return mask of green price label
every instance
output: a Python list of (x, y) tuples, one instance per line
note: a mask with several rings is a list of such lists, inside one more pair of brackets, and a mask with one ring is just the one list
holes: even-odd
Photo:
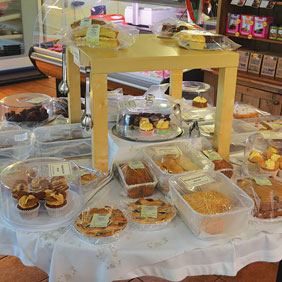
[(94, 25), (90, 25), (88, 28), (86, 36), (86, 42), (90, 44), (98, 45), (99, 43), (100, 29), (100, 25), (96, 24), (92, 24)]
[(219, 160), (223, 160), (221, 156), (216, 152), (211, 150), (204, 150), (203, 153), (212, 161)]
[(141, 217), (150, 218), (157, 218), (158, 216), (158, 206), (152, 206), (142, 205), (141, 208)]
[(91, 227), (107, 227), (108, 225), (109, 220), (110, 216), (110, 214), (94, 214), (91, 221), (90, 226)]
[(80, 23), (80, 27), (87, 27), (91, 25), (92, 21), (90, 18), (85, 18), (81, 20)]
[(262, 178), (254, 177), (256, 178), (252, 178), (255, 180), (256, 184), (264, 186), (272, 186), (272, 183), (271, 182), (268, 178), (264, 177), (260, 177)]
[(145, 168), (143, 163), (140, 161), (132, 161), (128, 162), (129, 167), (132, 169), (143, 169)]

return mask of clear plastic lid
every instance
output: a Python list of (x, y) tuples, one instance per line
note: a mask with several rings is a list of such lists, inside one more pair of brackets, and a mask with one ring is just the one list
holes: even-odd
[(201, 96), (205, 93), (207, 93), (210, 91), (211, 87), (209, 84), (201, 82), (193, 81), (183, 81), (182, 85), (182, 89), (185, 93), (186, 92), (193, 94), (198, 94), (196, 95)]
[(81, 185), (79, 169), (74, 163), (63, 159), (53, 158), (34, 158), (12, 164), (4, 169), (1, 174), (2, 185), (1, 194), (1, 198), (2, 202), (1, 207), (3, 218), (8, 224), (17, 229), (32, 231), (45, 231), (67, 226), (72, 223), (74, 219), (81, 211), (83, 207), (83, 199), (81, 195)]

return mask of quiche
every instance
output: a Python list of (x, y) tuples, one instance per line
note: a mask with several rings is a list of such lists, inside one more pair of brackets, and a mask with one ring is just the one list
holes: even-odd
[[(138, 223), (143, 224), (157, 224), (171, 221), (174, 217), (176, 213), (174, 208), (169, 204), (159, 199), (146, 198), (142, 198), (140, 199), (130, 203), (129, 206), (130, 212), (129, 212), (131, 220)], [(144, 217), (141, 215), (142, 205), (149, 206), (156, 206), (157, 208), (157, 216), (156, 218), (152, 217)]]
[[(114, 209), (111, 207), (106, 206), (103, 208), (93, 208), (89, 210), (84, 211), (79, 215), (75, 221), (74, 226), (77, 231), (85, 236), (94, 238), (98, 238), (109, 237), (120, 232), (125, 228), (127, 224), (127, 220), (123, 214), (119, 209)], [(110, 215), (107, 227), (91, 227), (90, 225), (94, 214), (99, 214), (104, 215), (108, 214)]]

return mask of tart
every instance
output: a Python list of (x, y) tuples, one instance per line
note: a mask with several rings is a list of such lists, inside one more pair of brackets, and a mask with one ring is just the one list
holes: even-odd
[[(154, 224), (167, 223), (171, 221), (174, 217), (176, 214), (175, 209), (169, 204), (164, 201), (158, 199), (146, 198), (148, 199), (142, 198), (129, 204), (130, 212), (129, 212), (131, 220), (132, 221), (141, 224)], [(143, 205), (148, 206), (156, 206), (157, 208), (157, 216), (156, 218), (152, 217), (143, 217), (141, 214), (142, 207)]]
[(199, 108), (206, 108), (207, 106), (207, 100), (205, 98), (198, 96), (194, 98), (192, 102), (192, 106)]
[[(123, 214), (119, 209), (114, 209), (107, 206), (103, 208), (93, 208), (89, 210), (84, 211), (79, 215), (75, 221), (74, 226), (77, 231), (83, 235), (87, 237), (96, 238), (100, 238), (109, 237), (119, 233), (125, 228), (127, 224), (127, 220)], [(94, 214), (108, 214), (110, 215), (107, 227), (91, 227), (90, 225)]]

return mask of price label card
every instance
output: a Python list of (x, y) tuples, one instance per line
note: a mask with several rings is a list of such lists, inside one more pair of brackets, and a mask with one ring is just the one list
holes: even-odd
[(265, 139), (282, 139), (282, 132), (265, 131), (264, 131), (260, 132), (260, 133), (263, 137)]
[(16, 135), (15, 136), (14, 138), (16, 142), (23, 141), (27, 140), (28, 138), (28, 134), (26, 133), (22, 134)]
[(150, 218), (157, 218), (158, 216), (158, 206), (153, 206), (141, 205), (141, 217)]
[(80, 67), (80, 56), (79, 49), (76, 47), (74, 47), (73, 50), (74, 63), (79, 67)]
[(94, 214), (91, 221), (90, 226), (91, 227), (107, 227), (108, 225), (109, 220), (110, 216), (110, 214)]
[(256, 184), (264, 186), (272, 186), (272, 184), (270, 180), (268, 178), (264, 177), (259, 177), (261, 178), (257, 177), (252, 178), (255, 180)]
[(132, 161), (128, 162), (129, 167), (132, 169), (143, 169), (145, 168), (143, 163), (140, 161)]
[(69, 162), (60, 162), (51, 164), (48, 165), (49, 169), (49, 175), (50, 177), (61, 176), (66, 176), (71, 175), (72, 172), (71, 165)]
[(134, 100), (130, 100), (128, 101), (122, 101), (118, 103), (120, 109), (131, 108), (137, 107), (136, 106), (136, 104)]
[(172, 154), (173, 155), (180, 155), (181, 153), (180, 149), (176, 146), (169, 146), (165, 147), (158, 147), (154, 148), (155, 151), (158, 156), (168, 155)]
[(25, 102), (34, 104), (38, 104), (48, 100), (48, 98), (44, 97), (35, 97), (33, 98), (29, 98), (24, 101)]
[(90, 18), (85, 18), (81, 20), (80, 23), (80, 27), (87, 27), (91, 25), (92, 21)]
[(92, 24), (94, 25), (90, 25), (87, 31), (86, 38), (86, 42), (90, 44), (98, 45), (99, 43), (100, 29), (100, 25), (96, 24)]
[(190, 188), (193, 187), (200, 186), (209, 183), (213, 182), (213, 180), (212, 178), (208, 176), (203, 174), (204, 173), (200, 173), (191, 175), (187, 176), (184, 176), (179, 179), (184, 183), (185, 186)]
[(216, 152), (211, 150), (204, 150), (203, 153), (212, 161), (219, 160), (223, 160), (221, 156)]

